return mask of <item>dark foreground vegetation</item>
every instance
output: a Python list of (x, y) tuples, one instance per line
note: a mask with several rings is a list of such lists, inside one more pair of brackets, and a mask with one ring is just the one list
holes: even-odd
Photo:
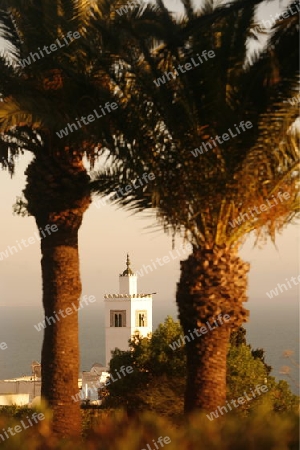
[[(54, 449), (73, 450), (81, 449), (96, 450), (128, 450), (155, 449), (153, 441), (156, 442), (160, 436), (164, 437), (168, 436), (172, 441), (163, 447), (169, 450), (245, 450), (251, 449), (278, 450), (295, 450), (299, 448), (298, 432), (298, 413), (272, 413), (266, 403), (242, 421), (234, 414), (228, 414), (218, 419), (211, 421), (203, 414), (199, 413), (191, 416), (188, 420), (182, 418), (182, 422), (179, 426), (153, 413), (145, 412), (129, 418), (125, 412), (114, 410), (82, 410), (84, 427), (82, 439), (76, 439), (60, 440), (51, 434), (50, 417), (44, 410), (46, 418), (37, 425), (13, 436), (1, 443), (1, 450), (50, 450)], [(18, 425), (22, 419), (29, 415), (30, 410), (11, 407), (2, 409), (0, 413), (0, 430)], [(158, 448), (162, 448), (158, 443)]]

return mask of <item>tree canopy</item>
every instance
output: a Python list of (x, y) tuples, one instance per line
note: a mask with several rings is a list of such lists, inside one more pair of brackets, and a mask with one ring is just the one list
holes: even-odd
[[(116, 349), (110, 362), (110, 373), (113, 374), (123, 366), (133, 366), (133, 372), (114, 383), (110, 383), (106, 388), (108, 393), (104, 397), (104, 406), (125, 408), (130, 412), (147, 409), (153, 410), (160, 414), (169, 416), (176, 420), (182, 416), (182, 398), (185, 386), (186, 363), (185, 344), (182, 338), (184, 334), (179, 322), (169, 316), (157, 328), (149, 338), (142, 338), (138, 335), (129, 342), (130, 350), (124, 351)], [(246, 330), (241, 326), (237, 331), (232, 333), (228, 350), (227, 367), (227, 400), (235, 399), (259, 385), (265, 384), (269, 387), (268, 400), (275, 411), (296, 410), (298, 399), (290, 390), (288, 384), (284, 381), (276, 382), (274, 377), (270, 375), (271, 367), (264, 362), (265, 353), (263, 349), (252, 349), (251, 345), (246, 343)], [(260, 405), (263, 399), (258, 397), (253, 403), (249, 403), (239, 409), (239, 413), (245, 414)], [(175, 342), (179, 342), (182, 344), (172, 351)]]

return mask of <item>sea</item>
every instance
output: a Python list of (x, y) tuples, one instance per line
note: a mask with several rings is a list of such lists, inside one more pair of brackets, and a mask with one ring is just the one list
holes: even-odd
[[(247, 341), (254, 348), (261, 348), (265, 350), (266, 362), (273, 367), (271, 374), (278, 380), (282, 379), (288, 382), (293, 392), (299, 395), (299, 306), (297, 300), (289, 300), (288, 303), (277, 301), (265, 303), (254, 302), (246, 305), (250, 311), (250, 321), (245, 326), (247, 333)], [(43, 331), (37, 331), (34, 326), (43, 320), (42, 306), (27, 306), (23, 305), (14, 307), (4, 306), (0, 307), (0, 343), (5, 342), (8, 348), (2, 351), (0, 345), (0, 380), (13, 378), (31, 374), (31, 362), (40, 360)], [(80, 336), (81, 370), (89, 370), (94, 363), (105, 364), (104, 308), (104, 302), (98, 302), (87, 306), (79, 311)], [(153, 330), (169, 315), (177, 320), (177, 315), (175, 302), (157, 302), (153, 301)]]

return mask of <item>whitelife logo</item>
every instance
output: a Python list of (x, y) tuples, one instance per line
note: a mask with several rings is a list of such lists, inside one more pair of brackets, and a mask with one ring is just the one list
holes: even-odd
[[(245, 391), (244, 393), (244, 397), (240, 397), (236, 400), (231, 400), (231, 404), (236, 408), (241, 405), (243, 405), (246, 401), (250, 401), (254, 398), (256, 398), (256, 396), (251, 388), (251, 391), (252, 397), (248, 397), (248, 396)], [(218, 406), (218, 407), (215, 411), (210, 413), (209, 416), (207, 413), (207, 418), (211, 421), (219, 417), (219, 412), (220, 412), (222, 416), (224, 413), (224, 409), (227, 414), (228, 412), (227, 407), (223, 406), (222, 407)], [(255, 389), (258, 395), (261, 395), (262, 391), (264, 393), (268, 392), (268, 387), (265, 385), (259, 386), (261, 385), (256, 385)], [(230, 405), (228, 401), (226, 405), (231, 411), (232, 409)], [(238, 402), (238, 404), (235, 403)]]
[[(271, 20), (261, 20), (257, 26), (254, 28), (258, 31), (265, 32), (266, 29), (271, 29), (277, 22), (282, 20), (283, 19), (287, 19), (291, 16), (295, 14), (298, 14), (300, 11), (299, 4), (298, 6), (295, 2), (294, 4), (289, 6), (287, 11), (281, 12), (277, 12), (275, 16), (275, 17), (271, 14), (270, 16)], [(296, 7), (297, 11), (296, 11), (291, 8)]]
[[(266, 295), (271, 299), (275, 296), (279, 295), (278, 289), (279, 288), (281, 293), (284, 292), (282, 288), (283, 285), (286, 291), (288, 290), (288, 289), (285, 283), (282, 284), (278, 283), (277, 286), (279, 286), (273, 289), (275, 290), (270, 290), (270, 292), (266, 292)], [(297, 276), (299, 277), (291, 277), (290, 280), (293, 281), (294, 285), (295, 286), (299, 285), (300, 281), (300, 275)], [(290, 289), (293, 287), (290, 283), (286, 277), (286, 281)], [(295, 280), (298, 280), (299, 282), (298, 284)]]
[[(25, 423), (25, 420), (21, 420), (20, 425), (16, 425), (15, 427), (10, 427), (5, 430), (3, 427), (3, 434), (0, 433), (0, 438), (4, 443), (5, 439), (9, 439), (9, 437), (14, 436), (22, 431), (29, 428), (40, 421), (45, 419), (45, 417), (43, 413), (38, 413), (34, 412), (31, 417), (31, 419), (27, 416), (28, 423)], [(34, 423), (32, 421), (33, 419)]]
[(5, 342), (1, 342), (3, 343), (0, 343), (0, 349), (2, 350), (6, 350), (8, 347), (6, 343)]
[[(223, 324), (223, 319), (225, 323), (226, 322), (230, 321), (230, 316), (227, 314), (224, 315), (222, 320), (222, 314), (219, 314), (216, 320), (215, 319), (211, 325), (208, 321), (206, 323), (207, 327), (203, 326), (198, 329), (196, 328), (195, 327), (193, 331), (189, 330), (188, 329), (189, 335), (181, 335), (179, 339), (168, 345), (174, 351), (178, 348), (179, 348), (187, 342), (191, 342), (190, 341), (195, 339), (194, 334), (193, 336), (194, 333), (196, 337), (200, 337), (205, 334), (210, 330), (211, 331), (217, 328), (221, 325)], [(211, 327), (214, 323), (216, 327)], [(216, 322), (219, 321), (219, 324)]]
[(151, 173), (144, 173), (140, 179), (139, 177), (130, 184), (125, 186), (124, 190), (120, 187), (113, 193), (111, 197), (97, 200), (95, 204), (95, 206), (99, 209), (101, 206), (105, 206), (111, 202), (116, 200), (123, 196), (125, 196), (135, 189), (139, 189), (140, 187), (144, 187), (148, 182), (153, 180), (156, 178), (155, 177), (154, 173), (150, 172)]
[[(61, 48), (65, 47), (65, 45), (61, 43), (59, 39), (56, 39), (55, 43), (53, 43), (49, 46), (44, 46), (42, 51), (39, 46), (38, 48), (38, 52), (36, 53), (30, 52), (29, 56), (26, 58), (20, 61), (20, 63), (23, 68), (27, 65), (29, 66), (31, 63), (36, 61), (36, 57), (39, 60), (44, 57), (54, 52), (59, 48)], [(74, 32), (69, 31), (66, 36), (62, 38), (67, 46), (72, 43), (74, 39), (79, 39), (81, 36), (79, 32), (78, 31)], [(46, 54), (46, 55), (43, 53), (43, 49)], [(48, 47), (50, 47), (50, 51), (49, 49)]]
[(116, 10), (116, 11), (119, 16), (123, 16), (121, 15), (128, 13), (129, 9), (133, 10), (136, 7), (141, 6), (141, 2), (139, 1), (132, 1), (134, 2), (129, 2), (125, 5)]
[(84, 302), (87, 306), (89, 303), (87, 302), (93, 303), (96, 301), (96, 297), (92, 295), (87, 298), (86, 294), (79, 303), (80, 306), (77, 308), (73, 301), (71, 305), (73, 307), (68, 307), (64, 310), (60, 309), (56, 314), (56, 311), (53, 311), (53, 315), (56, 317), (50, 316), (51, 317), (46, 316), (43, 322), (39, 322), (36, 326), (35, 324), (34, 327), (37, 331), (41, 331), (41, 330), (46, 328), (47, 325), (50, 325), (56, 323), (56, 321), (61, 321), (57, 314), (60, 314), (62, 318), (64, 318), (83, 308), (83, 304)]
[[(273, 201), (274, 199), (274, 204), (272, 204), (271, 199), (265, 199), (267, 205), (263, 203), (258, 207), (254, 206), (251, 212), (251, 210), (250, 206), (248, 209), (252, 217), (252, 218), (256, 218), (253, 212), (254, 209), (256, 215), (260, 215), (262, 211), (263, 212), (266, 212), (267, 210), (272, 208), (278, 204), (278, 202), (274, 196), (275, 195), (272, 195)], [(240, 213), (240, 215), (235, 219), (231, 222), (230, 220), (229, 223), (232, 228), (239, 226), (246, 220), (249, 221), (249, 217), (248, 213), (244, 212), (246, 213)], [(286, 202), (290, 197), (290, 194), (287, 192), (281, 193), (283, 192), (278, 192), (277, 196), (279, 199), (281, 204), (285, 199)], [(283, 201), (282, 196), (284, 199)], [(259, 207), (260, 211), (258, 209)], [(246, 215), (246, 219), (245, 218)]]
[[(53, 233), (58, 231), (58, 229), (57, 225), (51, 225), (47, 224), (44, 230), (41, 228), (39, 228), (42, 238), (35, 232), (34, 235), (36, 237), (31, 237), (27, 238), (28, 244), (33, 245), (37, 240), (41, 241), (41, 239), (47, 237), (47, 233), (46, 235), (44, 231), (47, 231), (48, 235), (50, 235), (52, 231)], [(12, 245), (14, 246), (7, 246), (7, 250), (0, 252), (0, 260), (1, 262), (4, 258), (8, 258), (10, 256), (9, 251), (11, 255), (15, 254), (13, 253), (13, 249), (15, 253), (19, 252), (16, 246)], [(17, 239), (16, 242), (19, 249), (19, 250), (23, 250), (22, 245), (26, 248), (30, 245), (27, 245), (26, 239), (21, 239), (21, 244)]]
[(196, 157), (203, 153), (203, 148), (207, 153), (208, 149), (212, 150), (212, 149), (217, 147), (217, 145), (219, 144), (223, 144), (225, 140), (226, 141), (230, 140), (230, 139), (235, 137), (253, 127), (253, 124), (249, 121), (245, 122), (241, 121), (239, 125), (234, 124), (235, 130), (238, 134), (234, 134), (234, 132), (232, 132), (231, 128), (227, 129), (228, 133), (223, 133), (221, 137), (217, 134), (214, 138), (212, 137), (206, 142), (202, 142), (202, 143), (199, 148), (195, 148), (195, 149), (190, 151), (191, 152), (195, 158)]
[(293, 106), (294, 106), (298, 103), (300, 102), (300, 94), (297, 94), (299, 95), (293, 97), (289, 99), (288, 100), (289, 103)]
[[(97, 119), (101, 118), (107, 114), (112, 112), (111, 110), (115, 110), (119, 107), (118, 106), (116, 102), (106, 102), (104, 106), (100, 105), (99, 104), (100, 111), (101, 109), (102, 114), (98, 114), (97, 110), (95, 108), (93, 111), (94, 114), (90, 114), (87, 116), (81, 116), (81, 119), (75, 118), (75, 120), (77, 122), (77, 126), (75, 122), (71, 123), (67, 123), (67, 127), (56, 132), (56, 134), (61, 140), (65, 135), (65, 137), (82, 127), (82, 122), (83, 124), (84, 125), (88, 125), (93, 122)], [(104, 111), (104, 107), (107, 111), (107, 113)]]
[[(160, 258), (156, 258), (155, 260), (160, 267), (164, 266), (164, 265), (169, 263), (172, 260), (177, 260), (179, 255), (180, 258), (184, 257), (187, 252), (191, 252), (193, 248), (191, 244), (187, 244), (185, 248), (182, 244), (181, 248), (174, 249), (173, 251), (169, 251), (169, 255), (173, 258), (172, 259), (167, 255), (164, 256)], [(144, 263), (143, 267), (138, 270), (134, 271), (138, 277), (143, 277), (143, 276), (148, 274), (148, 272), (149, 268), (151, 273), (152, 272), (158, 268), (152, 258), (151, 260), (151, 264), (153, 265), (145, 265)], [(176, 250), (176, 252), (178, 256), (172, 252), (176, 253), (175, 252)]]
[[(210, 50), (210, 51), (205, 50), (201, 53), (201, 57), (199, 54), (196, 55), (199, 62), (198, 64), (193, 57), (189, 60), (192, 62), (188, 62), (184, 64), (180, 65), (179, 64), (175, 70), (174, 68), (174, 72), (164, 72), (163, 76), (158, 78), (154, 80), (153, 81), (157, 88), (158, 87), (162, 84), (164, 84), (171, 79), (176, 79), (179, 75), (187, 72), (195, 67), (197, 67), (204, 62), (208, 60), (208, 58), (213, 58), (216, 56), (214, 52), (215, 51)], [(202, 60), (203, 57), (205, 61)]]
[[(159, 449), (164, 447), (164, 444), (166, 444), (166, 445), (171, 443), (171, 440), (169, 436), (165, 436), (164, 439), (161, 435), (155, 442), (154, 438), (152, 441), (154, 445), (154, 448), (151, 447), (150, 444), (146, 443), (147, 449), (140, 449), (143, 450), (159, 450)], [(157, 445), (159, 442), (160, 446), (160, 447)], [(151, 444), (152, 446), (152, 443)]]

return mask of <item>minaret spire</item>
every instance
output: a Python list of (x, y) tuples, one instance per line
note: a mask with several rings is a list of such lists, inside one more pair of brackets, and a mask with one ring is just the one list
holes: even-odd
[(130, 266), (131, 264), (128, 252), (127, 254), (126, 265), (127, 267), (123, 272), (122, 276), (125, 276), (134, 275), (134, 273)]
[(126, 263), (128, 271), (130, 269), (130, 265), (131, 263), (129, 258), (129, 254), (127, 252), (127, 259)]

